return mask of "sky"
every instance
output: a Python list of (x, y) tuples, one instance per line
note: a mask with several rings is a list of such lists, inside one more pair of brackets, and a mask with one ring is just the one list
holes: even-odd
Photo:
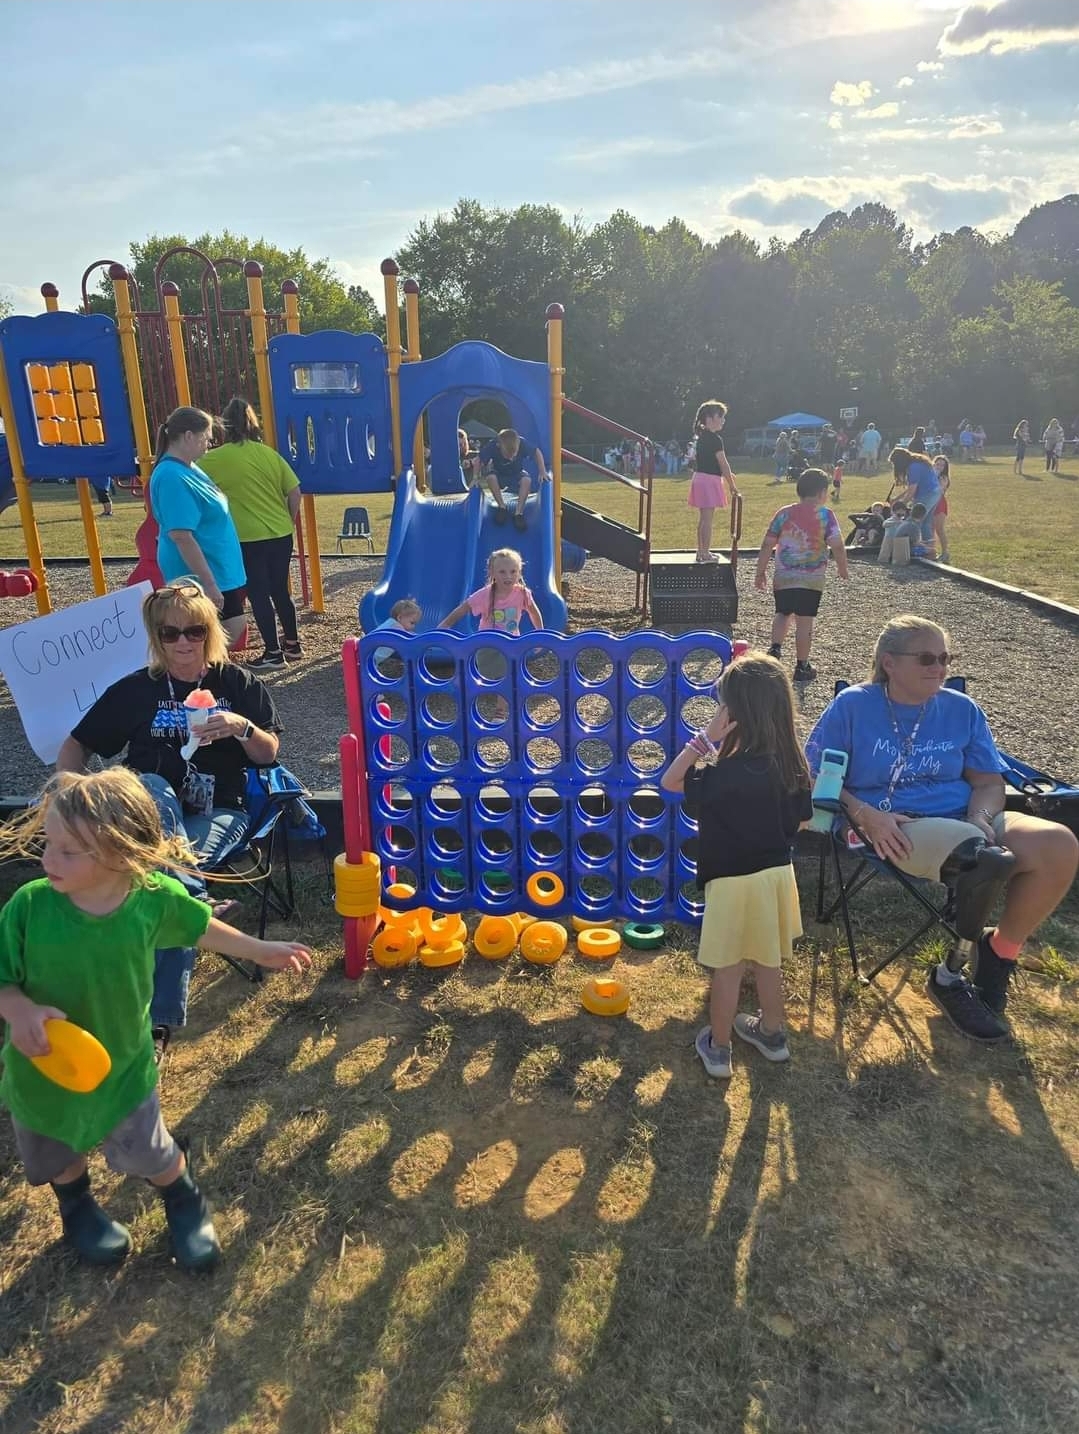
[(468, 196), (489, 207), (549, 203), (591, 225), (620, 208), (657, 227), (676, 215), (708, 241), (739, 228), (756, 240), (790, 239), (834, 209), (877, 200), (895, 209), (920, 238), (963, 225), (1004, 233), (1033, 205), (1079, 189), (1079, 0), (1012, 0), (960, 6), (949, 0), (714, 0), (667, 5), (653, 0), (499, 0), (495, 3), (188, 3), (65, 3), (7, 0), (1, 17), (0, 290), (20, 312), (40, 312), (42, 281), (59, 284), (62, 308), (76, 305), (82, 272), (97, 259), (126, 259), (130, 243), (155, 233), (231, 230), (331, 261), (339, 276), (381, 297), (380, 264), (420, 223)]

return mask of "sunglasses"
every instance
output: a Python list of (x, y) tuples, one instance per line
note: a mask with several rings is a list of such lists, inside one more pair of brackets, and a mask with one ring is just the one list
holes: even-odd
[(174, 644), (182, 637), (192, 642), (200, 642), (206, 639), (208, 631), (206, 624), (196, 624), (181, 628), (169, 625), (160, 626), (157, 630), (160, 640), (166, 644)]
[(937, 653), (928, 651), (919, 651), (915, 652), (902, 652), (895, 655), (899, 656), (913, 658), (923, 667), (927, 668), (939, 665), (946, 668), (957, 659), (957, 654), (946, 652)]

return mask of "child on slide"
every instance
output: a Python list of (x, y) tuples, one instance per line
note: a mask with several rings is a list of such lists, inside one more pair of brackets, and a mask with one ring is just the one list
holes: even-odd
[[(522, 580), (524, 562), (517, 550), (506, 548), (493, 551), (489, 557), (487, 567), (487, 585), (473, 593), (454, 609), (438, 626), (443, 629), (452, 628), (468, 613), (478, 618), (478, 631), (499, 631), (511, 636), (521, 636), (521, 619), (526, 614), (536, 630), (542, 629), (543, 620), (532, 594)], [(504, 675), (502, 661), (485, 663), (485, 654), (480, 652), (478, 664), (483, 677), (498, 679)], [(495, 719), (500, 722), (505, 721), (509, 710), (504, 698), (497, 696), (495, 700)]]

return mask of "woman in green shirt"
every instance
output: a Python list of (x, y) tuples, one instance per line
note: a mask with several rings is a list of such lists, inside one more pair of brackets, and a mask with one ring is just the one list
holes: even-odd
[(247, 594), (265, 647), (262, 657), (249, 665), (250, 671), (276, 670), (301, 656), (295, 608), (289, 590), (289, 574), (293, 548), (293, 529), (301, 498), (298, 480), (291, 467), (275, 449), (264, 444), (257, 417), (245, 398), (234, 396), (221, 415), (226, 441), (200, 458), (200, 466), (228, 497), (230, 511), (240, 542), (247, 579)]

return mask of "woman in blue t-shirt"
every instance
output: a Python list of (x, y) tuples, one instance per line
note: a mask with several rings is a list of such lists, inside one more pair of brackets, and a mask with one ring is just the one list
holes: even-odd
[(843, 689), (820, 717), (806, 747), (811, 773), (816, 774), (825, 748), (844, 752), (848, 759), (841, 806), (878, 855), (912, 876), (936, 880), (948, 856), (973, 836), (1010, 850), (1015, 857), (998, 926), (980, 939), (973, 985), (942, 963), (931, 975), (926, 992), (964, 1034), (975, 1035), (986, 1029), (986, 1010), (1000, 1020), (1006, 1003), (1008, 983), (1023, 944), (1065, 897), (1079, 866), (1079, 843), (1069, 829), (1020, 812), (1005, 811), (1004, 765), (981, 709), (967, 695), (943, 686), (951, 659), (948, 636), (940, 626), (914, 614), (891, 619), (878, 638), (870, 682)]
[(904, 492), (899, 495), (899, 500), (911, 506), (916, 503), (922, 504), (925, 510), (921, 520), (921, 539), (924, 544), (932, 546), (934, 542), (933, 513), (942, 496), (939, 476), (927, 457), (898, 445), (891, 451), (889, 458), (897, 482), (905, 482), (907, 486)]
[(234, 647), (245, 631), (245, 570), (239, 541), (226, 497), (197, 463), (211, 445), (212, 425), (210, 414), (186, 405), (175, 410), (159, 428), (154, 467), (150, 482), (150, 505), (158, 527), (157, 560), (166, 584), (186, 576), (196, 577), (214, 604)]

